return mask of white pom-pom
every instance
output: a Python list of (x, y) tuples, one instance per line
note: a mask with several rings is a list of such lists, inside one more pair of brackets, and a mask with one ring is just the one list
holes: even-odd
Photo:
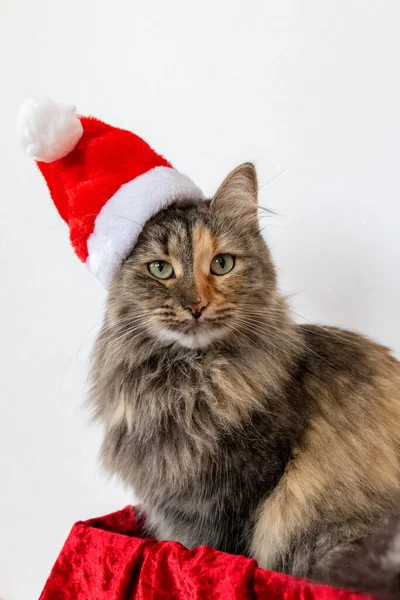
[(71, 105), (58, 104), (49, 98), (38, 98), (30, 97), (22, 105), (17, 116), (17, 133), (19, 141), (28, 156), (36, 160), (49, 163), (59, 159), (70, 153), (75, 147), (83, 133), (83, 127), (76, 113), (76, 108)]

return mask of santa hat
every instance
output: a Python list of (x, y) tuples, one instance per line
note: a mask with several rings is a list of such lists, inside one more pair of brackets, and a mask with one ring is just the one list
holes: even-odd
[(106, 288), (110, 286), (112, 279), (133, 248), (146, 221), (163, 208), (174, 202), (195, 202), (204, 197), (201, 191), (190, 178), (176, 170), (165, 158), (155, 152), (143, 139), (131, 132), (108, 125), (95, 118), (77, 116), (75, 107), (56, 103), (49, 99), (30, 98), (21, 107), (17, 122), (17, 131), (20, 142), (27, 154), (35, 160), (46, 181), (52, 198), (61, 216), (69, 226), (71, 243), (77, 255)]

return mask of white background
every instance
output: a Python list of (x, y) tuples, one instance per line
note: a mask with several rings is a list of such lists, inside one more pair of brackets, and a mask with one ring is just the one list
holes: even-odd
[(260, 203), (277, 211), (277, 216), (267, 219), (266, 233), (278, 265), (282, 290), (293, 295), (292, 307), (307, 319), (356, 329), (400, 351), (400, 189), (399, 170), (400, 148), (400, 6), (397, 0), (301, 0), (213, 1), (190, 2), (186, 0), (108, 1), (0, 0), (1, 111), (0, 116), (1, 212), (0, 361), (1, 401), (0, 434), (0, 599), (7, 600), (36, 599), (73, 522), (117, 510), (132, 500), (131, 495), (101, 473), (96, 459), (102, 433), (90, 424), (84, 402), (88, 355), (102, 315), (105, 293), (74, 256), (68, 244), (67, 230), (53, 207), (41, 176), (15, 143), (14, 122), (18, 105), (26, 95), (35, 94), (75, 103), (82, 114), (91, 113), (115, 125), (129, 128), (140, 134), (211, 195), (227, 172), (243, 160), (256, 161), (261, 186)]

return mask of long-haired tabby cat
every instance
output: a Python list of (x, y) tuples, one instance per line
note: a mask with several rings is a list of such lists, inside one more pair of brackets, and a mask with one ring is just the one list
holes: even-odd
[[(190, 548), (204, 543), (221, 550), (255, 557), (261, 566), (337, 585), (345, 585), (389, 593), (399, 589), (389, 563), (379, 562), (382, 574), (369, 577), (364, 549), (398, 505), (400, 496), (400, 365), (385, 348), (358, 335), (338, 329), (296, 325), (277, 289), (276, 274), (270, 254), (258, 226), (256, 172), (251, 164), (244, 164), (230, 174), (212, 199), (185, 206), (174, 204), (147, 221), (134, 249), (111, 285), (104, 325), (94, 351), (91, 398), (98, 418), (104, 423), (103, 459), (105, 466), (133, 489), (146, 516), (148, 532), (159, 538), (179, 541)], [(358, 558), (362, 578), (358, 582), (352, 557)]]

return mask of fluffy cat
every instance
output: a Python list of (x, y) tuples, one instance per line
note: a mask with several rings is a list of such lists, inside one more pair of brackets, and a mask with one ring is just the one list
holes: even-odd
[(106, 468), (132, 487), (145, 515), (149, 533), (159, 538), (177, 540), (189, 547), (206, 544), (227, 552), (240, 553), (256, 558), (261, 566), (337, 585), (390, 594), (398, 594), (397, 567), (382, 569), (368, 577), (368, 545), (388, 538), (385, 521), (400, 503), (400, 366), (387, 349), (353, 333), (333, 328), (295, 324), (277, 288), (275, 268), (259, 227), (257, 212), (257, 179), (253, 165), (245, 163), (230, 174), (212, 199), (188, 206), (172, 205), (147, 222), (132, 252), (111, 286), (104, 323), (93, 355), (91, 400), (97, 417), (104, 425), (103, 461)]

